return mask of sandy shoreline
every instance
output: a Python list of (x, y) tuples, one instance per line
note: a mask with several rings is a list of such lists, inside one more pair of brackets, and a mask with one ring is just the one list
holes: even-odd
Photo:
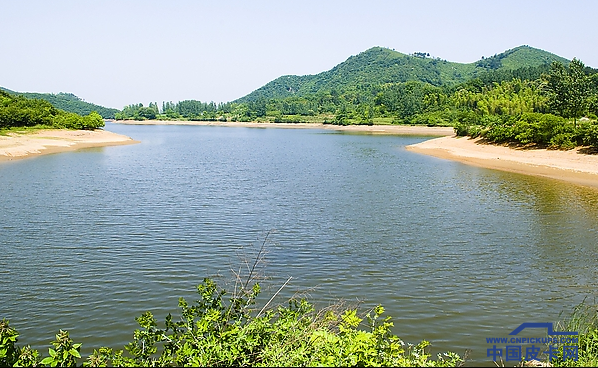
[(403, 126), (401, 125), (355, 125), (341, 126), (317, 123), (278, 123), (236, 122), (200, 121), (171, 121), (149, 120), (143, 121), (126, 120), (122, 121), (110, 121), (116, 124), (139, 125), (187, 125), (210, 126), (244, 127), (263, 128), (313, 129), (319, 129), (377, 134), (409, 135), (426, 136), (446, 136), (453, 135), (454, 131), (452, 127)]
[[(566, 151), (539, 149), (523, 149), (480, 143), (480, 139), (472, 139), (464, 137), (454, 137), (452, 128), (438, 127), (381, 125), (367, 126), (358, 125), (338, 126), (310, 123), (280, 123), (212, 122), (176, 121), (119, 121), (120, 124), (144, 125), (199, 125), (243, 127), (338, 130), (339, 131), (379, 134), (410, 135), (440, 137), (405, 147), (412, 151), (481, 167), (551, 178), (598, 188), (598, 155), (582, 154), (578, 149)], [(11, 133), (7, 136), (0, 136), (0, 162), (46, 154), (69, 151), (86, 148), (139, 143), (130, 137), (103, 130), (88, 131), (78, 130), (42, 130), (31, 133)]]
[(428, 140), (418, 144), (407, 146), (408, 150), (441, 158), (458, 161), (464, 163), (481, 167), (544, 177), (570, 182), (581, 185), (598, 188), (598, 155), (584, 154), (580, 153), (578, 149), (567, 151), (540, 149), (527, 149), (511, 148), (504, 146), (480, 143), (480, 139), (473, 139), (462, 137), (449, 136)]
[(10, 133), (6, 136), (0, 136), (0, 162), (40, 155), (69, 151), (85, 148), (109, 146), (138, 143), (138, 142), (129, 137), (111, 132), (102, 130), (76, 130), (52, 129), (50, 130), (42, 130), (29, 133)]

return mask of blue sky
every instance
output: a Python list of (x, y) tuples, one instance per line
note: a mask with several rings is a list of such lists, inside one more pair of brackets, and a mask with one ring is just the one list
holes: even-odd
[(598, 0), (543, 1), (349, 1), (228, 1), (142, 0), (94, 1), (58, 1), (0, 0), (0, 22), (2, 29), (0, 40), (0, 86), (19, 91), (40, 92), (71, 92), (90, 102), (117, 108), (130, 104), (192, 99), (220, 102), (234, 100), (282, 75), (319, 73), (373, 46), (387, 47), (404, 53), (423, 52), (454, 62), (472, 62), (523, 44), (549, 51), (569, 59), (576, 57), (588, 65), (598, 69), (598, 24), (595, 19), (598, 9)]

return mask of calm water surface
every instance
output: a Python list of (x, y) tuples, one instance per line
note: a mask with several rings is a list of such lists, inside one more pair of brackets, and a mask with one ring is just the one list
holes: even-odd
[(363, 302), (363, 308), (382, 304), (394, 319), (396, 333), (408, 342), (433, 341), (433, 352), (449, 350), (461, 353), (470, 348), (474, 362), (488, 362), (485, 337), (504, 337), (523, 322), (553, 322), (585, 298), (597, 296), (597, 263), (598, 191), (556, 181), (472, 167), (406, 151), (404, 147), (428, 138), (345, 134), (321, 130), (269, 129), (187, 126), (127, 126), (108, 124), (107, 129), (143, 141), (139, 145), (100, 148), (45, 156), (0, 164), (0, 317), (6, 317), (21, 332), (20, 342), (46, 348), (59, 328), (68, 329), (75, 340), (84, 343), (84, 353), (102, 345), (119, 347), (132, 339), (136, 316), (150, 309), (161, 321), (168, 312), (176, 313), (179, 296), (194, 300), (195, 287), (204, 277), (215, 276), (223, 283), (232, 280), (231, 269), (241, 267), (243, 257), (251, 257), (270, 229), (264, 274), (271, 279), (264, 293), (269, 296), (291, 275), (293, 279), (277, 300), (280, 304), (296, 292), (305, 292), (321, 308), (340, 299)]

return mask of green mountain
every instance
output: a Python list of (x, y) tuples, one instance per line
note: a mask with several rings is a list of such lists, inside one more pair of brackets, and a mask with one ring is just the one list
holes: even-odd
[(426, 53), (416, 53), (408, 55), (381, 47), (374, 47), (348, 59), (330, 70), (314, 75), (297, 76), (291, 75), (279, 77), (260, 88), (233, 102), (252, 102), (260, 99), (281, 98), (293, 96), (299, 97), (323, 91), (331, 91), (364, 90), (380, 84), (414, 81), (426, 82), (436, 86), (453, 85), (492, 73), (537, 67), (550, 64), (553, 60), (568, 64), (568, 60), (548, 52), (527, 46), (521, 46), (469, 64), (451, 62), (437, 58), (432, 58)]
[(94, 111), (101, 115), (105, 119), (113, 119), (115, 115), (120, 110), (112, 108), (109, 108), (83, 101), (82, 99), (71, 93), (60, 93), (56, 94), (44, 93), (15, 92), (2, 87), (0, 87), (3, 90), (11, 94), (20, 95), (32, 99), (41, 99), (50, 102), (55, 107), (62, 110), (75, 113), (84, 116), (88, 115), (90, 112)]

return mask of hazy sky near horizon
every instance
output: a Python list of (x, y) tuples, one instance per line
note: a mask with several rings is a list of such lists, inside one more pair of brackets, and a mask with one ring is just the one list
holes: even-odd
[(387, 47), (403, 53), (424, 52), (454, 62), (473, 62), (521, 45), (539, 48), (569, 59), (576, 57), (589, 66), (598, 68), (598, 24), (595, 19), (598, 9), (598, 0), (486, 1), (390, 1), (316, 0), (299, 1), (263, 0), (239, 1), (225, 0), (211, 1), (173, 0), (64, 1), (0, 0), (0, 22), (3, 34), (0, 38), (0, 86), (22, 92), (71, 92), (89, 102), (120, 109), (129, 104), (194, 99), (204, 101), (227, 102), (243, 96), (281, 75), (318, 74), (373, 46)]

